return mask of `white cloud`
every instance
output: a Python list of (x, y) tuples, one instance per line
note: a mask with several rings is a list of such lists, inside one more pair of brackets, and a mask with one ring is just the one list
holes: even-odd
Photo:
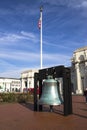
[[(38, 56), (35, 54), (26, 55), (28, 54), (26, 53), (27, 54), (21, 53), (20, 56), (18, 52), (17, 55), (15, 51), (14, 55), (10, 53), (6, 53), (5, 55), (3, 54), (0, 55), (0, 77), (5, 77), (18, 78), (16, 77), (20, 78), (21, 73), (26, 70), (28, 70), (32, 67), (32, 68), (36, 68), (39, 66), (35, 66), (36, 64), (34, 62), (37, 62), (39, 63), (39, 57), (38, 59), (39, 54)], [(17, 59), (19, 63), (19, 65), (17, 65)], [(31, 67), (31, 62), (33, 62), (33, 64), (32, 65)], [(21, 65), (20, 63), (21, 60)]]
[(87, 7), (87, 0), (44, 0), (43, 3), (48, 3), (52, 5), (60, 6), (64, 6), (75, 7)]
[[(65, 49), (70, 49), (70, 47), (68, 46), (64, 46), (63, 44), (57, 43), (50, 43), (45, 41), (44, 44), (48, 45), (46, 46), (51, 46), (60, 48)], [(70, 43), (69, 42), (69, 44), (70, 44)]]
[[(45, 61), (52, 64), (54, 63), (55, 65), (55, 63), (58, 64), (66, 64), (68, 60), (69, 62), (70, 60), (70, 56), (62, 54), (58, 53), (60, 54), (44, 54), (43, 57), (45, 63)], [(64, 60), (61, 60), (62, 59)]]
[(13, 78), (20, 78), (20, 72), (18, 72), (19, 70), (20, 69), (16, 70), (8, 70), (0, 73), (0, 77)]
[(29, 32), (20, 31), (22, 32), (20, 33), (24, 36), (32, 38), (36, 38), (36, 37), (33, 33)]
[(11, 15), (12, 13), (12, 11), (8, 9), (4, 8), (1, 8), (0, 6), (0, 13), (1, 17), (3, 15)]
[[(40, 55), (35, 53), (18, 52), (9, 53), (11, 52), (5, 54), (1, 54), (0, 52), (0, 58), (5, 60), (1, 60), (0, 59), (0, 64), (2, 72), (1, 70), (0, 74), (0, 78), (1, 76), (4, 77), (20, 77), (21, 72), (23, 72), (23, 71), (28, 69), (28, 71), (30, 67), (31, 69), (31, 62), (33, 62), (32, 66), (32, 70), (34, 68), (40, 68)], [(43, 66), (46, 67), (54, 66), (63, 65), (68, 66), (70, 65), (70, 61), (71, 57), (67, 55), (59, 54), (51, 54), (45, 53), (47, 54), (43, 54)], [(14, 60), (18, 60), (19, 63), (21, 60), (21, 65), (17, 66), (15, 62), (18, 62)], [(12, 58), (14, 61), (14, 62), (12, 65), (11, 60)], [(8, 59), (10, 59), (9, 63), (8, 61), (7, 63)], [(6, 62), (5, 59), (5, 57), (6, 58)], [(23, 62), (23, 66), (22, 64)]]
[(0, 77), (14, 78), (21, 78), (21, 74), (22, 72), (27, 70), (31, 69), (35, 68), (33, 69), (37, 68), (38, 70), (38, 67), (37, 66), (33, 67), (32, 68), (30, 67), (14, 67), (1, 72), (0, 73)]
[[(3, 7), (4, 6), (0, 7), (0, 15), (5, 15), (3, 16), (8, 15), (29, 15), (27, 16), (32, 15), (36, 15), (38, 13), (37, 8), (37, 6), (33, 4), (31, 5), (31, 9), (28, 4), (25, 3), (27, 2), (18, 2), (18, 4), (10, 4), (8, 8), (8, 4), (6, 9), (5, 7), (4, 9)], [(12, 8), (9, 8), (10, 6)]]
[(43, 3), (48, 3), (52, 5), (65, 5), (66, 2), (67, 4), (68, 0), (44, 0)]
[[(0, 65), (2, 69), (0, 71), (3, 71), (3, 68), (5, 72), (6, 68), (8, 70), (16, 66), (14, 65), (13, 65), (10, 63), (9, 63), (1, 58), (0, 61)], [(1, 59), (2, 59), (2, 60), (1, 61)]]
[[(31, 59), (29, 60), (30, 62), (33, 61), (38, 61), (40, 57), (40, 53), (33, 52), (21, 51), (23, 50), (19, 51), (20, 50), (16, 51), (18, 50), (14, 51), (16, 50), (5, 49), (4, 51), (2, 50), (0, 50), (0, 58), (10, 59), (15, 60), (22, 61), (26, 61), (27, 63), (29, 57)], [(47, 54), (43, 53), (43, 58), (47, 60), (55, 60), (56, 62), (56, 58), (57, 56), (60, 60), (61, 58), (59, 57), (64, 57), (65, 60), (68, 56), (57, 54), (53, 53), (49, 54), (45, 53)]]
[(81, 1), (83, 2), (76, 6), (79, 7), (87, 8), (87, 1), (85, 0), (86, 1)]
[(20, 73), (19, 72), (20, 68), (17, 68), (15, 65), (8, 62), (4, 60), (0, 60), (0, 64), (1, 68), (0, 73), (0, 77), (12, 77), (10, 78), (15, 77), (13, 78), (18, 77), (19, 77)]
[(29, 56), (31, 58), (30, 61), (37, 61), (35, 60), (39, 59), (39, 55), (35, 53), (26, 52), (22, 51), (14, 51), (7, 49), (9, 50), (3, 53), (4, 52), (0, 51), (0, 58), (10, 59), (15, 60), (24, 61), (28, 61)]
[(37, 6), (33, 4), (32, 4), (30, 9), (28, 4), (26, 4), (26, 2), (23, 3), (20, 3), (17, 5), (13, 7), (14, 11), (19, 14), (30, 15), (35, 15), (39, 12), (37, 10)]
[(35, 33), (20, 31), (22, 32), (16, 33), (0, 33), (0, 42), (6, 42), (10, 41), (8, 42), (13, 42), (21, 40), (30, 40), (34, 42), (37, 42), (38, 40), (37, 36), (34, 34)]
[(20, 78), (21, 76), (22, 68), (21, 70), (19, 66), (19, 68), (14, 68), (14, 67), (11, 69), (7, 69), (6, 71), (0, 72), (0, 77), (15, 78)]
[[(0, 69), (0, 77), (20, 78), (22, 72), (26, 70), (29, 70), (30, 68), (29, 64), (26, 63), (26, 61), (21, 62), (24, 63), (25, 62), (25, 65), (19, 65), (19, 66), (16, 65), (15, 62), (13, 64), (11, 62), (8, 61), (8, 59), (6, 59), (6, 62), (4, 58), (3, 60), (0, 60), (0, 65), (1, 67), (0, 67), (1, 69)], [(32, 68), (35, 68), (36, 67), (37, 68), (37, 66), (34, 65), (34, 66), (32, 65)], [(28, 58), (27, 58), (28, 59)], [(8, 62), (7, 61), (8, 61)]]

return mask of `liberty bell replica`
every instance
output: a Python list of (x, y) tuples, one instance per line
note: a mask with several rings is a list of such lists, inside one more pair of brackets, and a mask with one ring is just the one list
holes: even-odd
[(42, 94), (38, 102), (40, 105), (49, 105), (50, 106), (50, 110), (52, 113), (53, 109), (54, 104), (55, 105), (59, 105), (63, 103), (63, 101), (60, 95), (59, 88), (57, 80), (53, 79), (54, 78), (50, 75), (46, 77), (48, 78), (43, 81), (42, 90)]

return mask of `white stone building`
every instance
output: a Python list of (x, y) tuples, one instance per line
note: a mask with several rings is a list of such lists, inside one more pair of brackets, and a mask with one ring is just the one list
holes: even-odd
[(28, 70), (21, 73), (21, 92), (25, 91), (23, 90), (25, 89), (26, 90), (30, 88), (34, 88), (34, 73), (39, 71), (37, 70), (39, 69), (31, 69), (33, 70)]
[(75, 51), (74, 50), (73, 56), (71, 60), (71, 65), (72, 63), (71, 68), (71, 73), (72, 87), (73, 91), (77, 94), (83, 94), (84, 89), (87, 87), (87, 45), (86, 47), (80, 48)]
[(19, 92), (20, 91), (21, 83), (20, 79), (14, 78), (10, 78), (0, 77), (0, 90), (2, 90), (4, 92)]

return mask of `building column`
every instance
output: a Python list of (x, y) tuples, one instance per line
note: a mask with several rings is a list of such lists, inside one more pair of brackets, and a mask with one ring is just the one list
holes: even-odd
[(12, 86), (10, 82), (10, 92), (12, 92)]
[(32, 71), (31, 76), (31, 88), (34, 88), (34, 73)]
[(30, 83), (29, 78), (28, 76), (27, 81), (27, 88), (30, 88), (30, 86), (29, 83), (30, 85), (29, 81)]
[(20, 92), (23, 92), (23, 88), (25, 87), (25, 81), (22, 77), (21, 79), (21, 88)]
[(84, 89), (87, 88), (87, 62), (85, 62), (85, 66), (84, 79)]
[(81, 75), (80, 71), (79, 64), (78, 62), (75, 66), (76, 70), (77, 82), (77, 87), (76, 94), (82, 94), (83, 93), (82, 86)]

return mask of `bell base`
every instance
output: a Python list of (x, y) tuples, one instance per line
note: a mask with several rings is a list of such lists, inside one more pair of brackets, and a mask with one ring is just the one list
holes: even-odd
[(39, 101), (38, 100), (38, 104), (43, 105), (61, 105), (63, 102), (58, 98), (54, 99), (44, 98), (41, 97)]
[(37, 103), (40, 105), (49, 105), (53, 106), (57, 105), (61, 105), (63, 103), (56, 103), (48, 102), (50, 103), (46, 102), (48, 103), (44, 102), (41, 102), (41, 101)]

